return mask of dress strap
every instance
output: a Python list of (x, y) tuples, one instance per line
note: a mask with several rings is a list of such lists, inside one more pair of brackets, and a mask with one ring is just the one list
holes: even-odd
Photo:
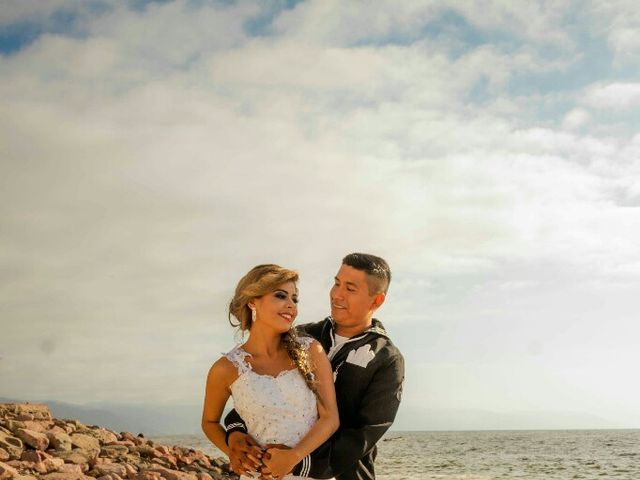
[(248, 356), (252, 355), (242, 349), (240, 345), (238, 345), (233, 349), (223, 356), (236, 366), (239, 376), (246, 372), (252, 370), (252, 366), (244, 359)]

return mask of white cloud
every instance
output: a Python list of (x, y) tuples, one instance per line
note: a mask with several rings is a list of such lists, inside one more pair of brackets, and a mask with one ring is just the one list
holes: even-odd
[(569, 130), (575, 130), (580, 128), (584, 126), (589, 122), (590, 118), (589, 112), (584, 109), (578, 108), (574, 108), (565, 115), (563, 119), (562, 124), (563, 128)]
[[(488, 326), (512, 339), (520, 328), (510, 324), (509, 302), (523, 296), (523, 310), (534, 311), (536, 289), (566, 269), (579, 274), (554, 285), (558, 291), (585, 278), (622, 288), (637, 282), (639, 220), (632, 205), (638, 198), (638, 137), (602, 135), (597, 110), (636, 103), (636, 84), (614, 82), (591, 86), (565, 117), (545, 121), (530, 114), (540, 102), (564, 112), (579, 92), (543, 96), (536, 92), (509, 94), (514, 75), (552, 72), (573, 61), (571, 54), (550, 60), (540, 53), (548, 45), (543, 26), (550, 20), (550, 42), (573, 44), (574, 35), (557, 28), (564, 8), (536, 5), (518, 9), (502, 3), (450, 5), (482, 28), (519, 34), (510, 53), (500, 43), (475, 46), (453, 58), (446, 44), (419, 37), (412, 44), (376, 45), (382, 37), (401, 31), (415, 33), (436, 14), (428, 4), (387, 3), (379, 11), (345, 3), (304, 2), (276, 18), (274, 35), (248, 37), (243, 22), (261, 12), (249, 2), (226, 7), (175, 1), (134, 12), (120, 5), (84, 23), (88, 38), (46, 34), (23, 51), (1, 59), (0, 114), (9, 121), (0, 132), (3, 147), (0, 256), (5, 283), (0, 298), (16, 330), (0, 339), (13, 390), (40, 394), (56, 387), (74, 397), (111, 395), (110, 382), (135, 359), (155, 366), (131, 372), (126, 381), (140, 392), (158, 393), (163, 370), (176, 360), (185, 366), (184, 392), (176, 391), (172, 401), (194, 401), (192, 386), (216, 353), (231, 346), (233, 334), (224, 317), (225, 302), (236, 280), (255, 262), (275, 261), (302, 271), (303, 322), (326, 314), (326, 292), (339, 258), (350, 250), (369, 250), (388, 257), (399, 280), (383, 312), (392, 327), (404, 324), (410, 332), (427, 314), (436, 338), (456, 343), (460, 331), (474, 331), (473, 320), (501, 317)], [(563, 322), (569, 306), (580, 312), (580, 291), (566, 300), (554, 298), (560, 314), (548, 308), (541, 330), (526, 330), (533, 336)], [(50, 359), (38, 385), (19, 373)], [(510, 266), (549, 265), (548, 270), (523, 279), (520, 268), (508, 270)], [(480, 323), (473, 348), (499, 347), (483, 337)], [(476, 290), (491, 275), (498, 279), (483, 290)], [(412, 341), (402, 329), (397, 335), (406, 346)], [(97, 370), (106, 353), (116, 358)], [(140, 394), (131, 390), (121, 398), (138, 399)], [(65, 372), (85, 380), (70, 381)], [(458, 331), (446, 330), (449, 319)]]
[(627, 110), (637, 108), (640, 104), (640, 83), (628, 83), (617, 82), (604, 85), (599, 85), (591, 87), (585, 92), (582, 102), (589, 107), (600, 109)]
[(640, 16), (636, 3), (632, 0), (615, 0), (606, 2), (594, 2), (587, 4), (584, 13), (589, 20), (594, 33), (604, 35), (614, 54), (614, 64), (620, 67), (637, 65), (640, 49), (640, 38), (637, 33), (640, 26)]

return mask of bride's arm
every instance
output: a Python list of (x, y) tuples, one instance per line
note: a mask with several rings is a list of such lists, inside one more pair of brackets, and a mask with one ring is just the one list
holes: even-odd
[(207, 378), (201, 425), (203, 431), (209, 440), (210, 440), (222, 451), (229, 457), (229, 448), (225, 442), (225, 431), (220, 422), (221, 416), (224, 408), (230, 395), (230, 391), (229, 387), (237, 375), (236, 367), (227, 359), (223, 357), (214, 363), (209, 372)]
[(279, 478), (290, 472), (295, 465), (329, 438), (337, 429), (339, 425), (339, 418), (331, 365), (320, 343), (313, 341), (308, 350), (313, 371), (316, 382), (318, 420), (296, 446), (290, 449), (269, 449), (270, 458), (263, 460), (270, 473)]

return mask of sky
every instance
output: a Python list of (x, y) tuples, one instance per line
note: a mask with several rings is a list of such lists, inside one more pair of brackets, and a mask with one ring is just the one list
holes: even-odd
[(206, 372), (219, 355), (241, 340), (227, 321), (226, 307), (238, 279), (256, 263), (276, 263), (300, 271), (300, 323), (319, 320), (328, 314), (328, 292), (343, 255), (358, 250), (386, 257), (394, 274), (387, 301), (377, 314), (406, 358), (406, 383), (397, 425), (402, 428), (640, 428), (639, 326), (640, 248), (640, 11), (634, 1), (405, 1), (349, 2), (330, 0), (253, 2), (231, 1), (1, 0), (0, 31), (0, 396), (87, 404), (113, 402), (142, 406), (201, 405)]

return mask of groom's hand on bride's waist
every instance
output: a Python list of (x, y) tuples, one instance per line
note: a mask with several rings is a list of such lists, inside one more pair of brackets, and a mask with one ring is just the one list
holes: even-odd
[[(291, 451), (291, 447), (283, 444), (268, 444), (264, 446), (265, 450), (262, 460), (263, 460), (263, 464), (260, 473), (260, 480), (278, 480), (290, 473), (298, 460), (295, 456), (292, 462), (290, 458), (288, 463), (286, 457)], [(282, 454), (286, 455), (283, 458)], [(277, 455), (278, 459), (275, 458)]]
[(239, 475), (259, 471), (262, 465), (262, 461), (263, 451), (254, 438), (244, 432), (236, 431), (230, 434), (228, 438), (228, 445), (230, 449), (229, 457), (230, 469)]

